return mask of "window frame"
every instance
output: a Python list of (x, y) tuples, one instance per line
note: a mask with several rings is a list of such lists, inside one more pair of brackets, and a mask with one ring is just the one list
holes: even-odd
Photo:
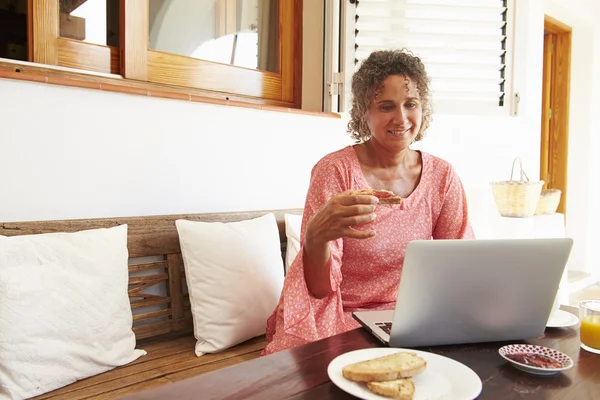
[(35, 63), (83, 70), (104, 74), (120, 75), (124, 79), (180, 89), (188, 89), (196, 95), (200, 92), (207, 97), (300, 109), (302, 104), (302, 34), (303, 0), (279, 0), (279, 73), (244, 68), (148, 49), (149, 0), (120, 0), (120, 47), (103, 46), (60, 37), (59, 0), (28, 0), (28, 21), (30, 60)]
[(76, 40), (60, 37), (59, 0), (28, 0), (28, 30), (30, 34), (29, 39), (29, 59), (35, 63), (65, 67), (107, 74), (119, 75), (121, 71), (121, 60), (119, 48), (88, 43)]

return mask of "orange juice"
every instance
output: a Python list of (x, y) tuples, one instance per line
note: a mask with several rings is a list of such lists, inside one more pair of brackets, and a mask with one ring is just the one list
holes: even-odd
[(585, 345), (597, 350), (600, 350), (600, 315), (589, 315), (581, 317), (581, 321), (580, 332), (581, 342)]

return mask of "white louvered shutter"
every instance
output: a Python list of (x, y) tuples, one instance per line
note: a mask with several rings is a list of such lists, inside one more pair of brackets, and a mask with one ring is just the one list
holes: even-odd
[(374, 50), (406, 48), (422, 59), (431, 78), (431, 88), (434, 105), (449, 105), (453, 108), (488, 110), (503, 108), (506, 99), (507, 59), (507, 36), (508, 24), (507, 0), (358, 0), (355, 9), (355, 69)]

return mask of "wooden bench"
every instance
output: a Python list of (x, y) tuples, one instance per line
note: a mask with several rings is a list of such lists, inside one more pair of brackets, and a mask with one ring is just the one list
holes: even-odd
[(159, 216), (77, 220), (21, 222), (0, 223), (0, 235), (9, 236), (55, 232), (73, 232), (88, 229), (104, 228), (124, 224), (128, 224), (128, 246), (130, 261), (129, 296), (133, 313), (134, 329), (138, 347), (147, 351), (146, 355), (129, 364), (83, 380), (37, 397), (34, 399), (112, 399), (145, 389), (169, 383), (257, 358), (266, 344), (264, 336), (252, 339), (222, 352), (196, 357), (194, 350), (195, 342), (189, 301), (179, 241), (175, 225), (177, 219), (211, 222), (231, 222), (255, 218), (270, 212), (275, 214), (278, 224), (283, 259), (285, 259), (286, 242), (284, 213), (301, 214), (302, 209), (286, 209), (282, 210)]

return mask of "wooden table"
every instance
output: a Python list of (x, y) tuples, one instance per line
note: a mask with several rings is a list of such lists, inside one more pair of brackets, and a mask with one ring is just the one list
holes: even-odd
[[(343, 353), (354, 350), (382, 346), (377, 340), (363, 329), (358, 329), (293, 349), (245, 362), (237, 365), (128, 396), (126, 400), (251, 399), (354, 399), (336, 386), (328, 379), (327, 367), (331, 360)], [(497, 351), (504, 343), (492, 343), (418, 348), (454, 359), (468, 366), (478, 374), (483, 383), (483, 389), (478, 399), (571, 399), (575, 400), (600, 399), (600, 355), (590, 353), (580, 348), (578, 327), (561, 329), (557, 328), (548, 329), (541, 338), (521, 342), (547, 346), (568, 354), (575, 361), (575, 366), (568, 371), (549, 377), (539, 377), (518, 370), (501, 358)], [(561, 308), (577, 315), (577, 309), (570, 307)]]

